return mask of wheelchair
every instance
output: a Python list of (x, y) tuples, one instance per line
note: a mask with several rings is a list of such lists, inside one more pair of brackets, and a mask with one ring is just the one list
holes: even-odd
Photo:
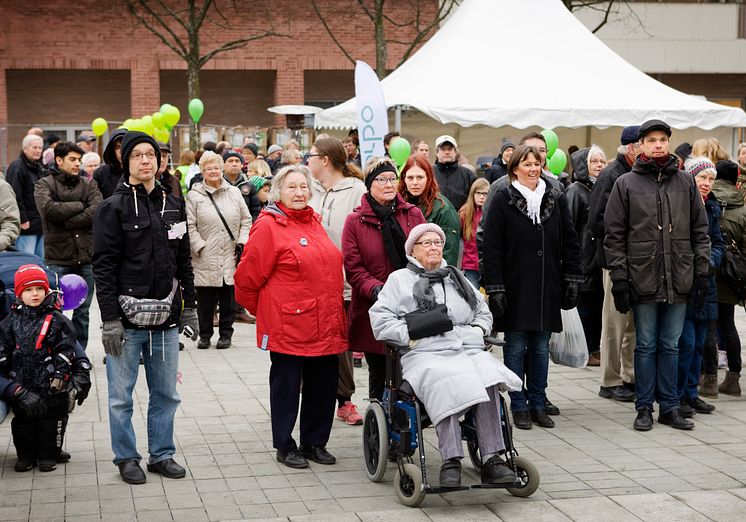
[[(366, 474), (372, 482), (382, 482), (389, 460), (396, 463), (394, 482), (395, 491), (400, 503), (410, 507), (417, 507), (422, 503), (426, 495), (473, 489), (505, 489), (511, 494), (518, 497), (527, 497), (533, 494), (539, 486), (540, 476), (535, 466), (525, 458), (519, 456), (513, 444), (512, 431), (504, 397), (499, 393), (501, 426), (506, 448), (500, 455), (515, 475), (513, 484), (478, 484), (456, 488), (432, 486), (428, 480), (422, 432), (431, 422), (422, 404), (416, 397), (410, 384), (402, 379), (399, 352), (395, 346), (386, 345), (386, 376), (383, 400), (371, 399), (364, 416), (363, 431), (363, 455)], [(469, 457), (475, 470), (480, 473), (482, 464), (473, 412), (469, 410), (461, 422), (462, 440), (466, 442)], [(485, 341), (487, 345), (500, 345), (504, 343), (488, 337)], [(416, 452), (418, 463), (414, 462)]]

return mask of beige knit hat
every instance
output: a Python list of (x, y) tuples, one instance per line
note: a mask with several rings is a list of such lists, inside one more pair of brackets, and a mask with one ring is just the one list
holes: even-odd
[(429, 232), (433, 232), (439, 235), (442, 241), (445, 242), (445, 234), (439, 225), (432, 223), (424, 223), (416, 226), (412, 229), (405, 243), (405, 254), (411, 257), (414, 245), (419, 239), (423, 235)]

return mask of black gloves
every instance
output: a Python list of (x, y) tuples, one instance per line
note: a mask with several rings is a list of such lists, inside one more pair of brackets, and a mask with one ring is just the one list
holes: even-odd
[(505, 312), (507, 305), (507, 301), (506, 294), (505, 290), (500, 290), (488, 294), (488, 306), (491, 313), (492, 313), (493, 319), (496, 319), (503, 316)]
[(626, 280), (618, 280), (612, 282), (612, 287), (611, 291), (613, 296), (615, 307), (619, 313), (625, 314), (629, 312), (631, 308), (631, 295), (629, 282)]
[(704, 275), (697, 275), (694, 287), (694, 292), (693, 301), (695, 308), (699, 309), (703, 308), (706, 302), (708, 291), (709, 293), (709, 278)]
[(87, 397), (91, 388), (90, 371), (90, 363), (85, 360), (76, 361), (72, 369), (70, 394), (72, 399), (76, 399), (78, 405), (81, 405)]
[(19, 386), (15, 392), (13, 398), (13, 402), (30, 417), (42, 416), (46, 411), (47, 407), (44, 401), (38, 393), (30, 391), (20, 386)]
[(576, 307), (579, 299), (580, 293), (580, 287), (579, 283), (574, 282), (570, 282), (564, 281), (564, 293), (563, 298), (562, 309), (566, 310), (570, 310)]
[(374, 287), (371, 292), (371, 298), (374, 302), (378, 300), (378, 296), (383, 287), (383, 285), (379, 285), (379, 286)]

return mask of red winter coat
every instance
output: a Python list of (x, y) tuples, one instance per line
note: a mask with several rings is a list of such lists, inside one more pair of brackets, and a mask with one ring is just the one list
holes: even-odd
[[(376, 216), (366, 196), (362, 196), (360, 205), (347, 217), (342, 236), (342, 251), (344, 255), (344, 267), (348, 282), (352, 289), (352, 293), (348, 319), (348, 334), (351, 348), (356, 351), (385, 354), (384, 344), (375, 340), (372, 331), (368, 312), (373, 303), (371, 295), (373, 289), (384, 284), (389, 276), (395, 269), (391, 264), (385, 250), (380, 220)], [(395, 215), (405, 235), (408, 236), (413, 227), (426, 221), (419, 208), (405, 201), (397, 194), (397, 209)]]
[(317, 214), (309, 207), (300, 211), (290, 210), (278, 204), (271, 204), (263, 210), (252, 228), (240, 262), (234, 277), (236, 300), (256, 316), (257, 346), (276, 352), (299, 356), (320, 356), (337, 354), (346, 351), (348, 347), (343, 297), (342, 257), (340, 251), (328, 237)]

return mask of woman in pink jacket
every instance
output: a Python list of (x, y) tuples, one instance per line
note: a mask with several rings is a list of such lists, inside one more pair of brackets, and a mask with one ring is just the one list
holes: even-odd
[[(306, 166), (295, 165), (282, 168), (274, 178), (270, 194), (270, 203), (260, 214), (252, 230), (234, 278), (237, 301), (256, 317), (257, 344), (261, 349), (269, 350), (272, 363), (270, 371), (270, 399), (273, 445), (277, 451), (276, 460), (293, 468), (306, 468), (309, 459), (321, 464), (334, 464), (337, 459), (326, 450), (334, 416), (337, 384), (338, 354), (348, 349), (343, 297), (342, 255), (321, 225), (319, 215), (308, 205), (311, 183), (310, 172)], [(298, 413), (301, 381), (303, 385), (303, 395), (300, 407), (300, 449), (291, 435)]]
[(368, 312), (390, 273), (406, 266), (407, 262), (404, 247), (409, 232), (417, 225), (427, 222), (418, 207), (404, 201), (397, 191), (397, 171), (390, 159), (384, 158), (369, 162), (365, 170), (365, 183), (369, 192), (361, 197), (361, 203), (346, 220), (342, 236), (342, 248), (346, 278), (352, 289), (348, 326), (348, 333), (351, 345), (364, 352), (369, 368), (369, 393), (372, 398), (382, 399), (385, 376), (385, 355), (384, 344), (375, 340), (372, 331)]

